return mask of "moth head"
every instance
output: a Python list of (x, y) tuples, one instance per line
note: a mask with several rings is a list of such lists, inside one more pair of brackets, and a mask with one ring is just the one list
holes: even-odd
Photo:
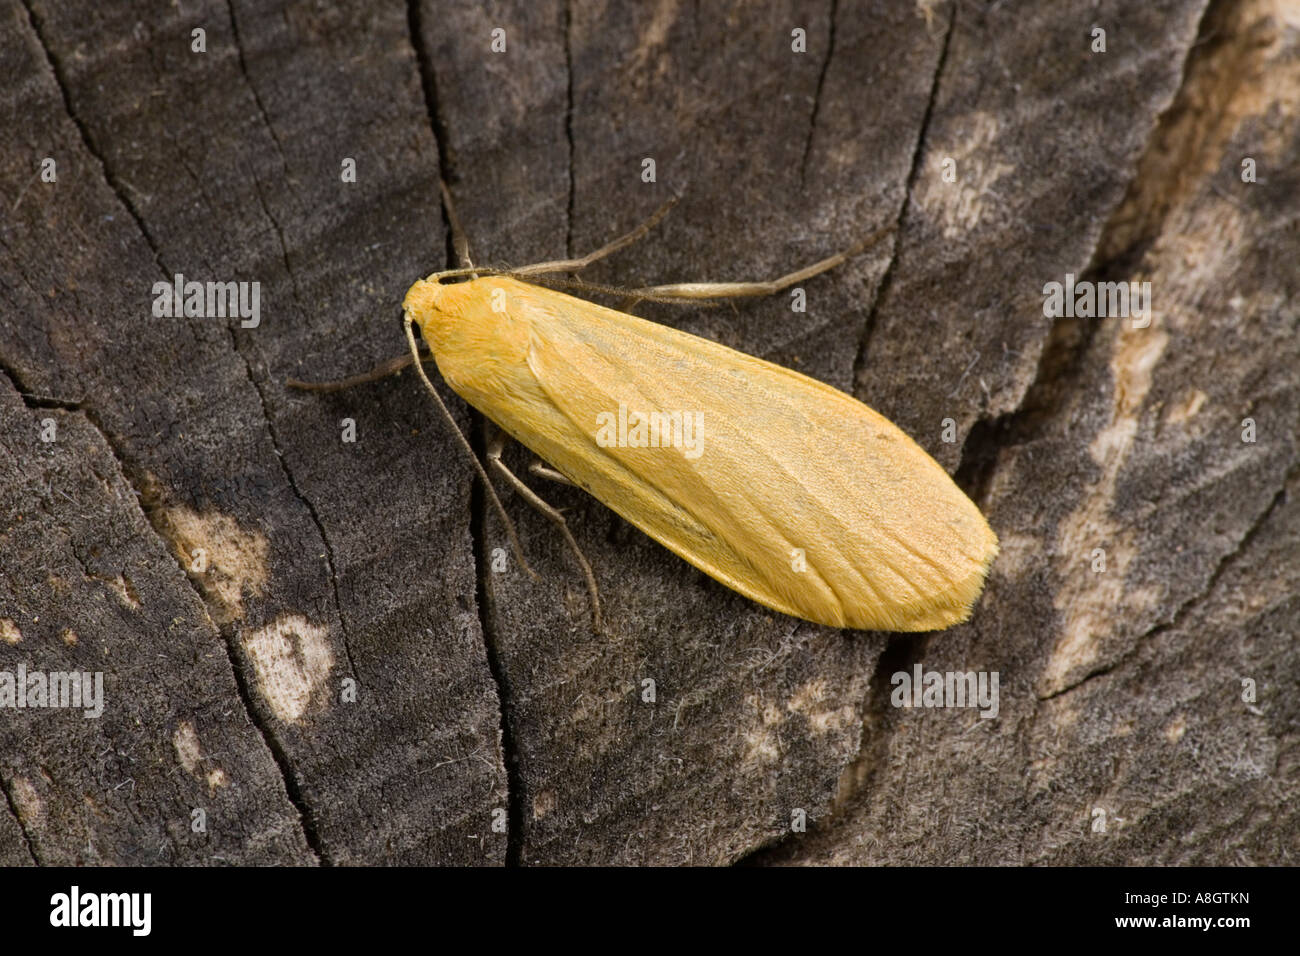
[(420, 330), (422, 337), (437, 351), (439, 343), (454, 326), (463, 318), (472, 293), (468, 287), (471, 283), (446, 281), (437, 276), (415, 281), (408, 291), (403, 302), (403, 308), (413, 322)]
[(402, 308), (410, 315), (417, 326), (423, 331), (425, 322), (439, 312), (446, 286), (436, 279), (431, 280), (419, 279), (411, 286), (405, 296)]

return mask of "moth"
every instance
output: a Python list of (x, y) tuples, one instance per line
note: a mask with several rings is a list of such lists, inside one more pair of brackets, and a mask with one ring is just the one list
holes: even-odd
[[(642, 227), (586, 257), (502, 270), (462, 266), (415, 281), (402, 302), (411, 363), (450, 421), (451, 417), (424, 370), (415, 334), (417, 328), (445, 381), (459, 396), (546, 463), (533, 471), (580, 487), (654, 540), (727, 587), (774, 611), (833, 627), (897, 631), (930, 631), (966, 621), (998, 549), (998, 540), (979, 510), (937, 462), (896, 425), (853, 397), (798, 372), (660, 324), (527, 281), (544, 273), (573, 273), (636, 240), (667, 211), (667, 206)], [(881, 230), (860, 246), (768, 283), (679, 283), (630, 291), (631, 298), (697, 301), (775, 293), (831, 269), (890, 230)], [(597, 623), (601, 609), (594, 573), (562, 516), (502, 463), (500, 439), (488, 448), (488, 465), (560, 528), (584, 571)], [(517, 537), (483, 467), (461, 434), (525, 569)], [(468, 264), (467, 246), (454, 238)]]

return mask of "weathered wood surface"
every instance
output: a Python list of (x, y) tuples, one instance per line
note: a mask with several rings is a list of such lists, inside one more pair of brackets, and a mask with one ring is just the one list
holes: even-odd
[[(81, 4), (29, 0), (4, 5), (0, 110), (0, 670), (103, 670), (105, 713), (0, 710), (0, 863), (1287, 862), (1297, 848), (1300, 335), (1299, 10), (1286, 0), (1041, 3), (489, 4)], [(900, 229), (872, 252), (807, 285), (808, 313), (792, 313), (785, 297), (693, 312), (646, 305), (641, 313), (806, 371), (855, 394), (899, 423), (951, 470), (987, 513), (1004, 546), (971, 623), (926, 637), (837, 632), (768, 614), (699, 574), (572, 489), (544, 487), (597, 567), (609, 622), (593, 634), (581, 578), (549, 524), (505, 494), (542, 583), (490, 568), (504, 537), (455, 446), (409, 374), (325, 398), (286, 391), (285, 377), (339, 378), (401, 351), (397, 304), (411, 280), (447, 262), (438, 174), (449, 181), (479, 261), (517, 264), (595, 248), (682, 191), (679, 208), (638, 247), (592, 269), (609, 284), (774, 275), (843, 248), (884, 222)], [(1042, 288), (1066, 276), (1152, 282), (1153, 322), (1044, 318)], [(260, 281), (262, 322), (152, 316), (153, 284), (179, 272), (192, 279)], [(924, 669), (999, 672), (1000, 713), (891, 707), (891, 673)], [(657, 183), (641, 182), (642, 158), (657, 160)], [(793, 28), (807, 29), (807, 53), (791, 52)], [(1091, 51), (1093, 26), (1106, 28), (1107, 52)], [(39, 180), (44, 158), (57, 161), (57, 183)], [(490, 51), (493, 28), (506, 29), (507, 52)], [(477, 442), (482, 427), (450, 396)]]

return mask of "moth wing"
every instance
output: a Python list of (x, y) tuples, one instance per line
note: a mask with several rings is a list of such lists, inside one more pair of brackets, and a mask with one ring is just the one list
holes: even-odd
[[(749, 598), (784, 613), (835, 626), (905, 630), (939, 629), (966, 619), (997, 549), (996, 538), (978, 510), (933, 459), (891, 422), (850, 396), (798, 373), (701, 338), (557, 293), (531, 305), (528, 368), (554, 412), (547, 448), (535, 450), (626, 520), (701, 570)], [(601, 445), (595, 440), (603, 421), (617, 420), (620, 410), (687, 416), (699, 426), (695, 448)]]

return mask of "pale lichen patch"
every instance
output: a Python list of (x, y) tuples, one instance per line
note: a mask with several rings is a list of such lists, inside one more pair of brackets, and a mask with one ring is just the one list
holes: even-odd
[(743, 752), (742, 759), (747, 763), (767, 763), (774, 762), (779, 758), (781, 751), (779, 731), (785, 717), (781, 709), (770, 702), (765, 703), (756, 695), (751, 695), (746, 698), (746, 708), (753, 713), (754, 720), (749, 722), (742, 734)]
[(306, 713), (314, 695), (326, 681), (335, 661), (325, 627), (312, 624), (300, 615), (287, 615), (244, 636), (243, 647), (253, 665), (259, 691), (276, 717), (285, 722), (296, 722)]
[(173, 745), (182, 766), (190, 775), (196, 775), (201, 757), (201, 751), (198, 737), (195, 729), (189, 721), (182, 721), (178, 726), (173, 736)]
[(827, 702), (828, 690), (825, 679), (813, 679), (800, 686), (786, 703), (788, 713), (801, 715), (807, 722), (809, 728), (816, 734), (821, 735), (834, 731), (838, 731), (851, 724), (857, 719), (855, 710), (852, 706), (845, 704), (838, 706)]
[(1132, 528), (1118, 526), (1111, 515), (1118, 478), (1138, 432), (1140, 412), (1150, 390), (1153, 374), (1170, 336), (1155, 324), (1145, 329), (1121, 329), (1117, 335), (1110, 365), (1114, 383), (1112, 419), (1091, 442), (1089, 453), (1102, 472), (1083, 496), (1079, 506), (1063, 520), (1058, 530), (1057, 554), (1063, 581), (1054, 603), (1062, 615), (1063, 627), (1044, 671), (1040, 697), (1058, 692), (1099, 658), (1102, 637), (1113, 632), (1120, 615), (1130, 615), (1135, 608), (1150, 606), (1158, 597), (1151, 589), (1128, 590), (1125, 576), (1138, 551), (1137, 535)]
[(917, 201), (940, 223), (945, 239), (955, 239), (974, 229), (987, 217), (986, 204), (999, 202), (994, 186), (1015, 167), (1000, 161), (1003, 152), (996, 147), (1000, 127), (996, 116), (976, 110), (966, 117), (959, 132), (960, 138), (946, 143), (939, 142), (927, 147), (929, 170), (917, 190)]
[(668, 45), (670, 28), (679, 21), (680, 0), (662, 0), (656, 3), (649, 23), (639, 31), (639, 40), (637, 48), (630, 55), (628, 69), (635, 73), (641, 73), (649, 63), (654, 62), (657, 75), (664, 76), (671, 68), (671, 61), (666, 54), (672, 49)]
[(1178, 401), (1170, 405), (1165, 412), (1165, 423), (1169, 425), (1182, 425), (1197, 415), (1206, 402), (1208, 397), (1205, 392), (1199, 389), (1192, 389)]
[(1184, 736), (1187, 728), (1186, 719), (1183, 714), (1178, 714), (1166, 727), (1164, 733), (1167, 740), (1172, 744), (1178, 743)]
[(6, 618), (0, 618), (0, 641), (10, 645), (16, 645), (22, 641), (22, 634), (17, 624), (13, 620)]
[(10, 793), (20, 824), (29, 829), (41, 829), (45, 824), (45, 807), (35, 787), (26, 777), (13, 777)]
[(173, 745), (182, 766), (189, 774), (205, 781), (210, 793), (228, 785), (228, 777), (222, 769), (210, 766), (205, 771), (204, 766), (212, 763), (211, 758), (204, 758), (197, 733), (192, 723), (183, 720), (178, 726), (173, 736)]
[(114, 592), (124, 605), (133, 610), (138, 610), (142, 604), (139, 594), (130, 578), (125, 575), (119, 574), (112, 579), (102, 579)]
[(1007, 579), (1014, 580), (1036, 569), (1041, 559), (1043, 544), (1041, 537), (1010, 531), (1000, 531), (997, 565), (998, 573)]
[(244, 530), (232, 517), (216, 512), (199, 513), (183, 505), (168, 506), (163, 516), (166, 534), (182, 567), (214, 606), (214, 616), (220, 624), (243, 619), (245, 595), (259, 595), (267, 584), (269, 544), (260, 532)]
[(536, 821), (542, 819), (551, 813), (555, 808), (557, 804), (557, 797), (555, 791), (547, 789), (538, 793), (533, 802), (533, 817)]

